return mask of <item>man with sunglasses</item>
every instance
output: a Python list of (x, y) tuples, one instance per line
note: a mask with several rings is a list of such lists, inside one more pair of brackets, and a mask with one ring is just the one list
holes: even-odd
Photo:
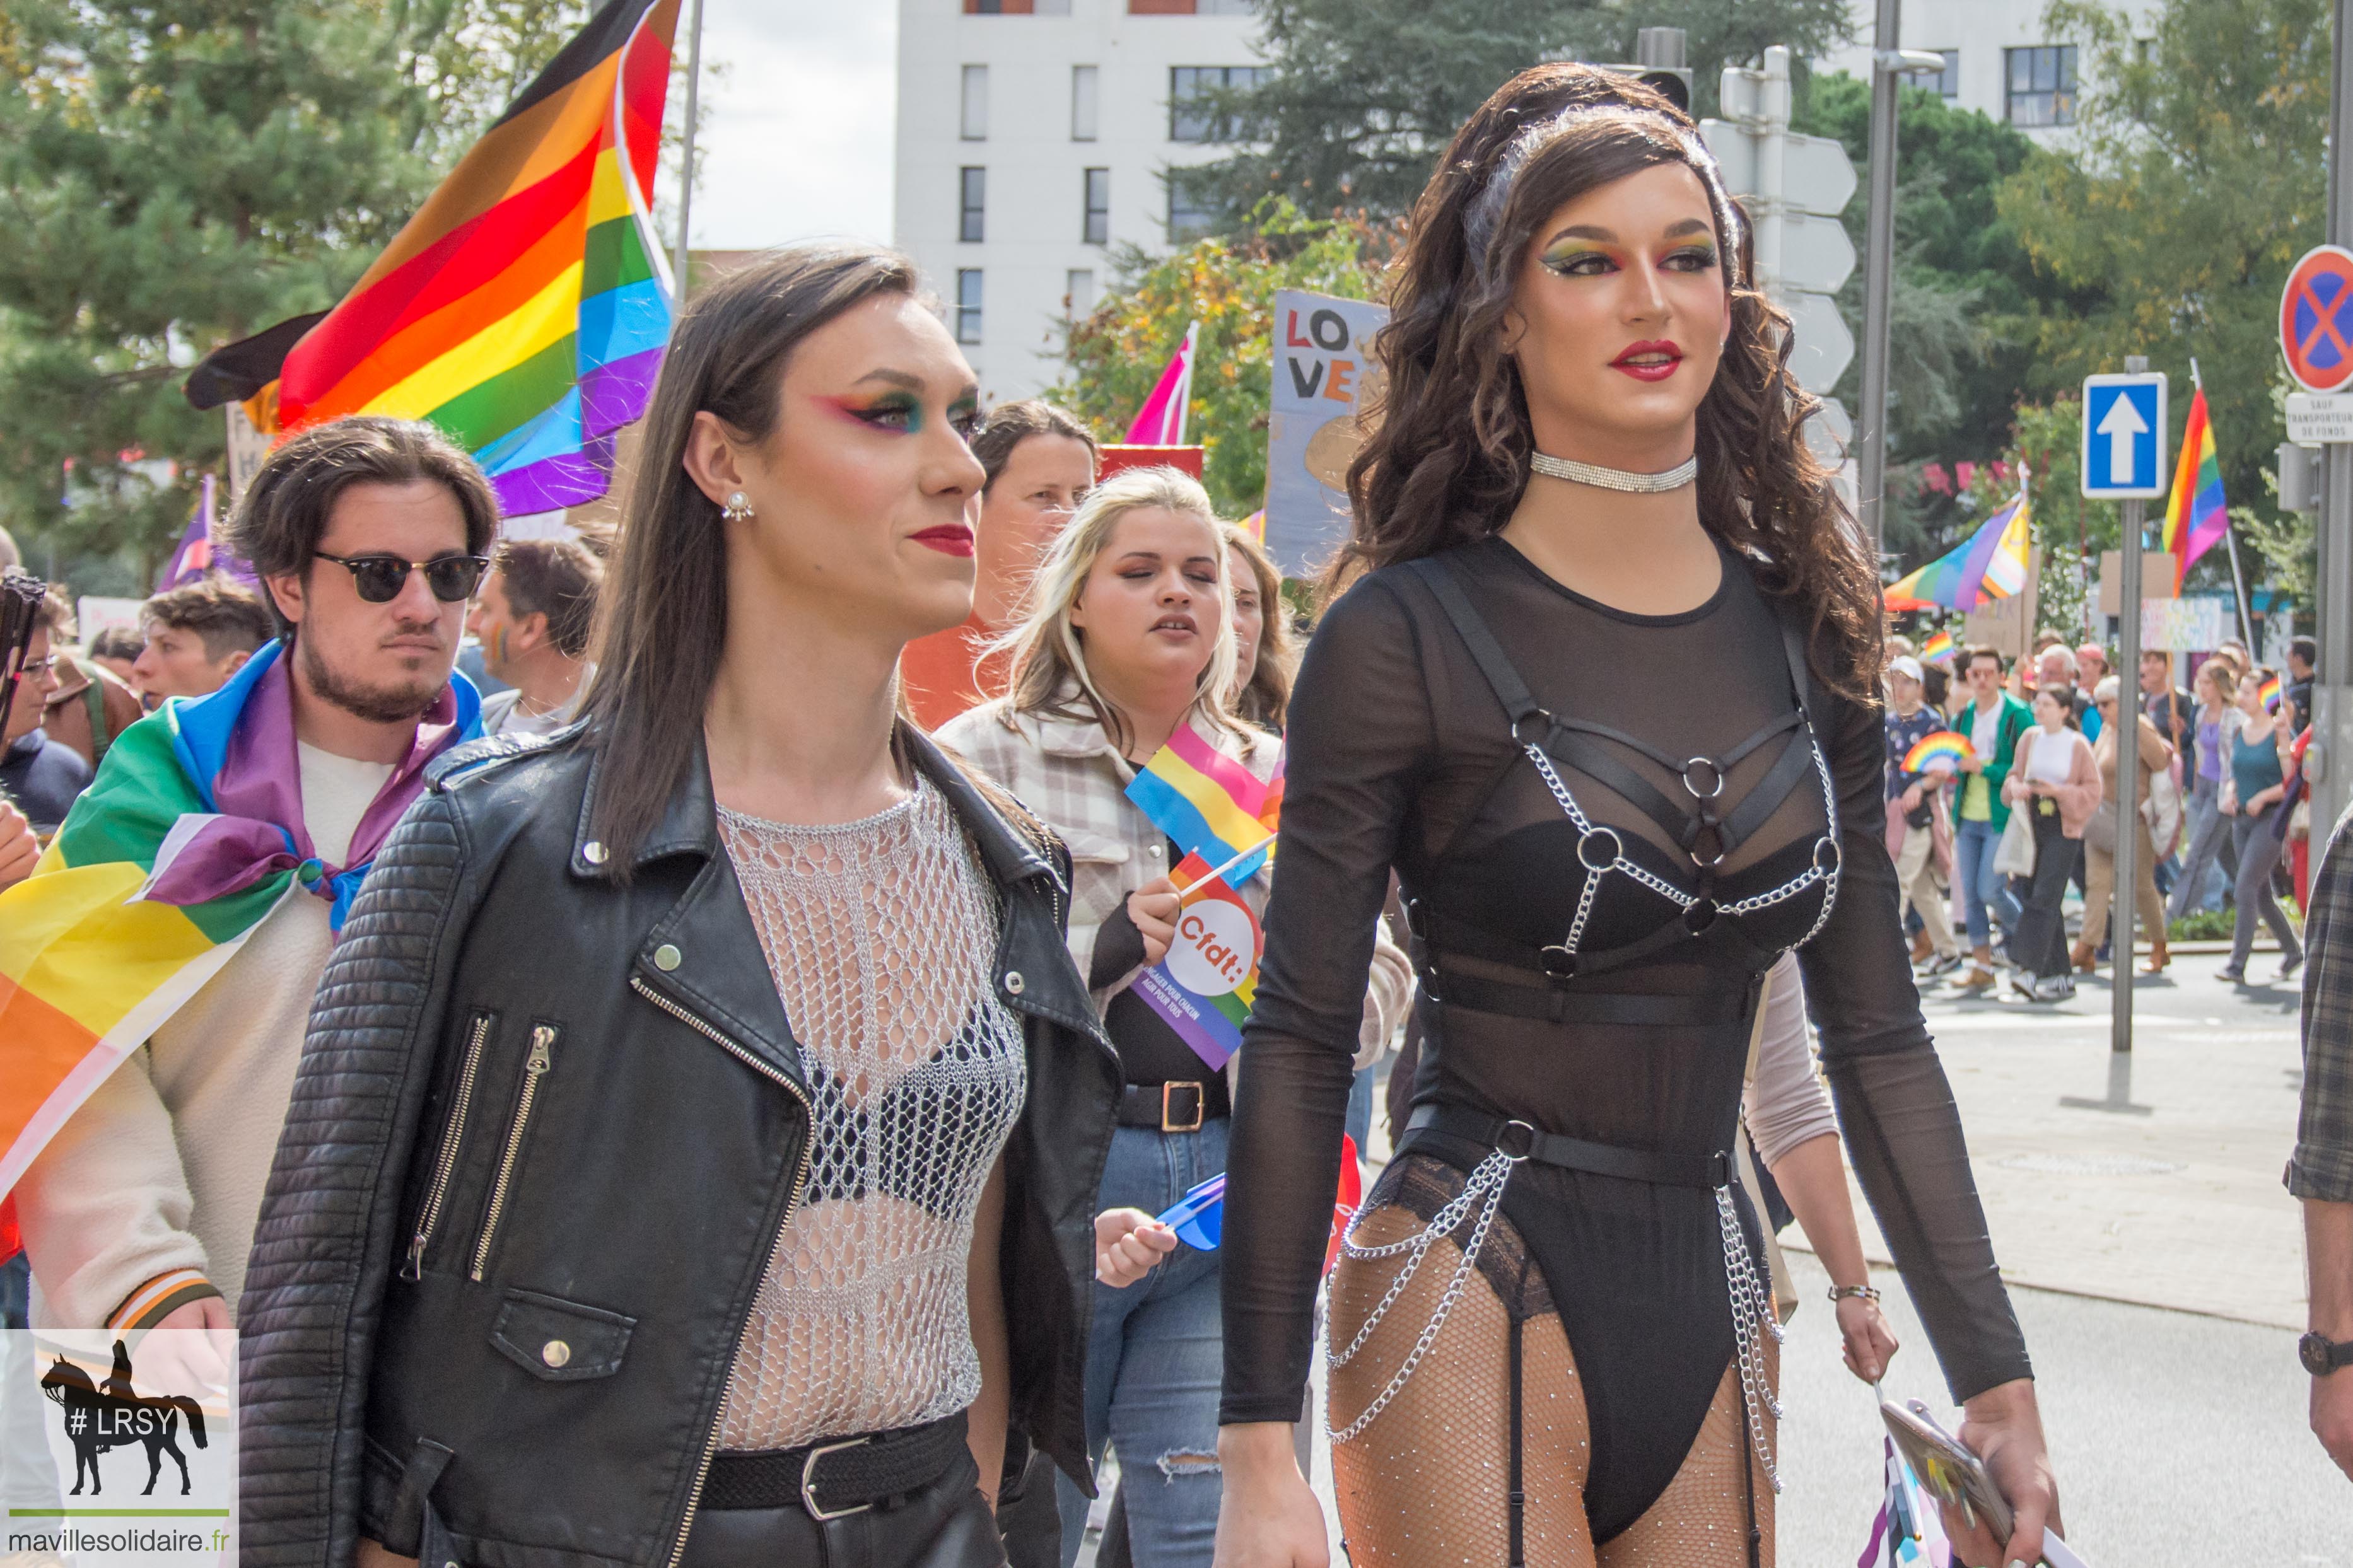
[[(219, 967), (152, 982), (155, 1023), (142, 1049), (102, 1076), (32, 1160), (16, 1191), (35, 1283), (35, 1321), (61, 1326), (228, 1328), (317, 986), (362, 878), (440, 752), (479, 732), (480, 696), (453, 671), (462, 622), (497, 525), (496, 499), (471, 459), (426, 425), (360, 416), (301, 433), (272, 452), (229, 520), (230, 551), (254, 563), (278, 634), (215, 693), (174, 700), (120, 737), (61, 834), (75, 876), (117, 858), (154, 866), (134, 900), (176, 905), (216, 945), (199, 962)], [(0, 896), (0, 965), (82, 963), (84, 985), (138, 972), (127, 952), (109, 970), (101, 921), (119, 918), (121, 895), (37, 954), (12, 908), (69, 896), (44, 872)], [(0, 1042), (9, 1038), (12, 1016), (0, 1003)]]
[[(43, 597), (37, 621), (6, 716), (4, 742), (0, 742), (0, 798), (11, 803), (35, 833), (45, 837), (53, 832), (92, 778), (92, 767), (71, 748), (49, 736), (43, 724), (47, 700), (61, 687), (56, 649), (71, 618), (63, 600), (53, 588)], [(0, 823), (0, 838), (16, 838), (9, 824)]]

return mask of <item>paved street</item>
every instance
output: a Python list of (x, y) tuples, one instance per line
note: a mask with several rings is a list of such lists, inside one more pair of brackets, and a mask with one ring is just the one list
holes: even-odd
[[(2103, 974), (2059, 1007), (1929, 994), (1926, 1006), (1965, 1120), (1990, 1226), (2030, 1342), (2073, 1540), (2099, 1568), (2189, 1568), (2221, 1562), (2353, 1568), (2353, 1493), (2305, 1431), (2306, 1377), (2293, 1359), (2304, 1310), (2299, 1211), (2279, 1182), (2294, 1133), (2299, 1061), (2294, 984), (2232, 987), (2213, 979), (2223, 953), (2182, 953), (2166, 976), (2136, 984), (2136, 1050), (2125, 1059), (2109, 1052), (2109, 984)], [(1845, 1564), (1861, 1552), (1876, 1504), (1880, 1436), (1869, 1394), (1841, 1368), (1818, 1266), (1797, 1251), (1800, 1305), (1785, 1350), (1780, 1556), (1785, 1568)], [(1944, 1384), (1894, 1274), (1883, 1270), (1889, 1313), (1906, 1346), (1885, 1384), (1888, 1393), (1944, 1406)], [(1314, 1479), (1329, 1504), (1328, 1454), (1319, 1442)], [(2258, 952), (2252, 973), (2274, 974), (2277, 955)]]

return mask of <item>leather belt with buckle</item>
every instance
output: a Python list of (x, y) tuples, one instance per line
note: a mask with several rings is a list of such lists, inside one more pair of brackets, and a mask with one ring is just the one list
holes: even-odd
[(1156, 1085), (1127, 1085), (1122, 1089), (1116, 1111), (1119, 1125), (1148, 1128), (1166, 1132), (1187, 1132), (1198, 1131), (1208, 1120), (1230, 1114), (1229, 1096), (1222, 1076), (1201, 1081), (1176, 1080)]
[(828, 1521), (879, 1509), (887, 1510), (940, 1479), (966, 1449), (966, 1417), (963, 1412), (924, 1426), (818, 1443), (795, 1449), (720, 1454), (713, 1458), (702, 1499), (703, 1507), (722, 1510), (800, 1506), (815, 1521)]

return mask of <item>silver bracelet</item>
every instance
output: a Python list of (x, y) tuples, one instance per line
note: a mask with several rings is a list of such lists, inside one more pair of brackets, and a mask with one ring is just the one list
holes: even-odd
[(1852, 1298), (1869, 1301), (1877, 1301), (1882, 1298), (1879, 1289), (1867, 1285), (1843, 1286), (1832, 1285), (1829, 1289), (1827, 1298), (1834, 1303), (1844, 1299)]

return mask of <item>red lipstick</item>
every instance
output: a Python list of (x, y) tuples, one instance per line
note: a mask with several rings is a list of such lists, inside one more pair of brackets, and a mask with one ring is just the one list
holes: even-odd
[(1639, 380), (1649, 382), (1662, 381), (1672, 375), (1683, 361), (1683, 355), (1678, 345), (1671, 340), (1637, 342), (1628, 346), (1611, 363), (1613, 367)]
[(975, 533), (971, 526), (960, 522), (940, 525), (919, 531), (911, 536), (915, 542), (946, 555), (969, 558), (975, 554)]

